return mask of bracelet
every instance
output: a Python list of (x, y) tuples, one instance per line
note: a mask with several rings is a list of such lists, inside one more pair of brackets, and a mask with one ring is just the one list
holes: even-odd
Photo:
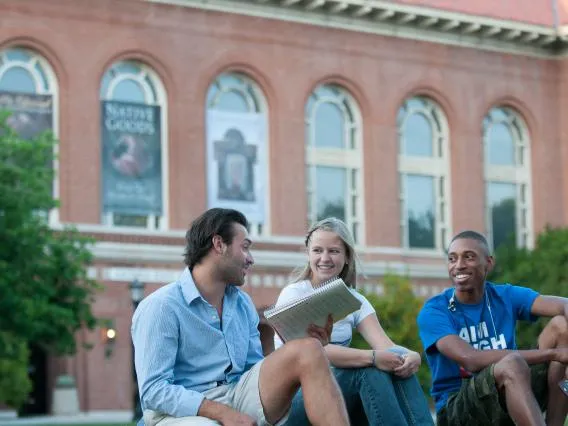
[(374, 350), (372, 350), (372, 361), (371, 365), (373, 366), (377, 365), (375, 364), (376, 358), (376, 351)]

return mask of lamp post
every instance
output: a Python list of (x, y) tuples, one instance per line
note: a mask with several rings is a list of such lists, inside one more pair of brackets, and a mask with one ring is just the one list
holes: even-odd
[[(133, 404), (134, 409), (133, 414), (133, 420), (137, 421), (143, 416), (142, 412), (138, 387), (137, 378), (134, 359), (134, 346), (132, 346), (132, 369), (134, 389)], [(140, 302), (144, 297), (144, 283), (136, 279), (129, 284), (130, 291), (133, 307), (133, 313), (135, 312)]]

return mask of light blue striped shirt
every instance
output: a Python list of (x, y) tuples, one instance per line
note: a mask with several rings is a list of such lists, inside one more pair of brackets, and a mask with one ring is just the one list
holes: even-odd
[(222, 328), (216, 309), (201, 296), (187, 267), (177, 281), (160, 288), (141, 302), (133, 317), (131, 333), (135, 349), (135, 362), (142, 407), (143, 411), (148, 409), (176, 417), (195, 416), (204, 398), (202, 392), (217, 386), (218, 382), (236, 382), (242, 374), (263, 358), (258, 326), (259, 318), (251, 298), (244, 292), (234, 286), (227, 286), (223, 304)]

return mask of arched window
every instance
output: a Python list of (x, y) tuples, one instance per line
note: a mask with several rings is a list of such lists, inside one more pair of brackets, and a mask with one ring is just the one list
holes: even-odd
[(223, 73), (216, 78), (209, 88), (207, 96), (207, 108), (215, 110), (240, 113), (263, 113), (266, 109), (266, 102), (261, 91), (254, 81), (241, 74), (235, 73)]
[[(0, 51), (0, 109), (7, 109), (13, 113), (8, 120), (8, 124), (12, 126), (22, 137), (31, 138), (46, 130), (52, 130), (57, 138), (58, 134), (57, 118), (58, 112), (57, 78), (48, 62), (34, 51), (24, 48), (15, 47)], [(53, 198), (59, 198), (59, 188), (57, 175), (58, 163), (56, 159), (54, 163), (55, 177), (53, 185)], [(49, 214), (49, 221), (53, 223), (58, 221), (58, 209), (53, 209)], [(54, 149), (56, 155), (58, 150), (57, 144)]]
[(412, 249), (441, 249), (445, 247), (450, 229), (450, 205), (448, 140), (449, 138), (446, 118), (437, 104), (425, 97), (418, 96), (406, 100), (400, 109), (398, 115), (400, 192), (401, 212), (401, 230), (403, 246)]
[(361, 116), (356, 102), (346, 90), (336, 84), (324, 84), (317, 87), (310, 96), (305, 108), (306, 142), (306, 164), (308, 212), (308, 222), (312, 224), (321, 219), (332, 216), (343, 219), (350, 228), (357, 242), (363, 244), (364, 234), (363, 224), (362, 171), (362, 143)]
[(532, 247), (532, 211), (531, 207), (529, 137), (525, 123), (517, 113), (508, 107), (495, 107), (489, 111), (483, 122), (483, 136), (485, 159), (486, 201), (486, 218), (489, 241), (495, 248), (511, 239), (517, 246)]
[(243, 212), (251, 222), (251, 234), (269, 236), (269, 190), (265, 185), (268, 180), (268, 117), (267, 104), (263, 92), (253, 80), (240, 73), (227, 72), (219, 75), (209, 87), (206, 101), (207, 117), (208, 169), (208, 203), (210, 207), (233, 207)]
[(102, 121), (102, 148), (103, 223), (112, 226), (140, 227), (150, 229), (167, 229), (167, 187), (167, 104), (166, 93), (160, 79), (152, 69), (141, 63), (134, 61), (121, 61), (112, 65), (105, 73), (102, 80), (100, 90)]

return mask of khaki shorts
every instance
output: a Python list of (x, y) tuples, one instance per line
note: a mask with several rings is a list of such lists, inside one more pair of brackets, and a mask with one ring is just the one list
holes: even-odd
[[(227, 405), (236, 410), (246, 414), (254, 418), (259, 426), (272, 426), (266, 419), (260, 398), (259, 387), (259, 377), (262, 361), (260, 361), (248, 371), (242, 375), (238, 382), (230, 384), (218, 386), (203, 393), (206, 399)], [(144, 426), (219, 426), (218, 422), (207, 418), (198, 416), (180, 417), (175, 417), (145, 409), (144, 414)], [(276, 425), (277, 426), (284, 424), (288, 416), (288, 412)]]

